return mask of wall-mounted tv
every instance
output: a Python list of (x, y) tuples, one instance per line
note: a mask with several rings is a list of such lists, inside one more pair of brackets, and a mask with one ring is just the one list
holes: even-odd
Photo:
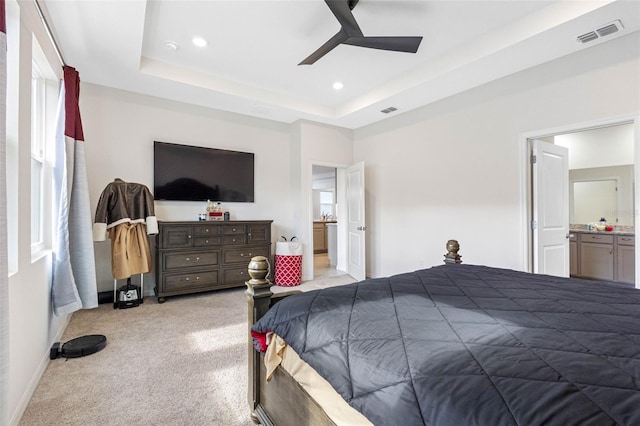
[(203, 201), (207, 200), (225, 202), (254, 202), (254, 154), (250, 153), (211, 148), (193, 146), (154, 141), (154, 196), (156, 200)]

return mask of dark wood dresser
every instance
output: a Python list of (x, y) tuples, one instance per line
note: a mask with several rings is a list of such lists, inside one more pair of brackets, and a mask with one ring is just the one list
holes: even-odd
[(270, 259), (271, 251), (271, 221), (184, 221), (178, 222), (160, 221), (159, 232), (156, 237), (156, 286), (155, 291), (159, 303), (163, 303), (166, 297), (233, 287), (243, 287), (248, 276), (247, 265), (252, 256), (265, 256)]

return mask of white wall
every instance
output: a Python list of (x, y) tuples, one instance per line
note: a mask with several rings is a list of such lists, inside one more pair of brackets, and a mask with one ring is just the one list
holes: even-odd
[(555, 136), (554, 143), (569, 149), (569, 170), (588, 168), (627, 165), (634, 163), (634, 127), (632, 123), (623, 125), (607, 127), (585, 131)]
[[(303, 280), (313, 279), (313, 269), (312, 222), (313, 216), (312, 183), (312, 165), (319, 165), (333, 167), (344, 167), (351, 165), (353, 157), (352, 140), (352, 132), (353, 131), (310, 122), (302, 121), (295, 124), (295, 133), (299, 139), (300, 151), (300, 161), (294, 167), (300, 170), (299, 203), (294, 204), (294, 215), (296, 227), (301, 230), (295, 234), (303, 244), (304, 248), (303, 259)], [(338, 235), (344, 234), (342, 225), (339, 221)]]
[(354, 131), (354, 161), (366, 161), (369, 276), (381, 276), (438, 264), (442, 261), (447, 239), (460, 240), (462, 260), (467, 263), (524, 269), (526, 223), (523, 219), (524, 196), (521, 190), (525, 164), (519, 137), (525, 133), (567, 125), (638, 113), (640, 109), (640, 69), (638, 36), (632, 34), (535, 68), (527, 70), (439, 102)]
[[(55, 54), (40, 22), (33, 2), (8, 0), (6, 4), (8, 21), (8, 75), (7, 120), (8, 136), (7, 140), (8, 186), (8, 199), (10, 270), (8, 295), (9, 327), (8, 358), (9, 366), (8, 393), (0, 394), (6, 405), (8, 418), (0, 418), (0, 424), (17, 424), (48, 363), (49, 349), (54, 341), (59, 340), (69, 320), (69, 316), (56, 317), (52, 312), (50, 292), (51, 260), (51, 250), (41, 251), (32, 256), (31, 243), (30, 202), (31, 184), (30, 168), (31, 120), (31, 77), (33, 40), (37, 40), (57, 78), (61, 77), (61, 67), (55, 58)], [(3, 356), (7, 348), (3, 348)]]
[[(80, 99), (86, 146), (91, 205), (94, 212), (100, 195), (107, 184), (118, 177), (126, 181), (141, 183), (153, 190), (153, 140), (242, 151), (255, 153), (255, 203), (223, 203), (230, 210), (231, 220), (274, 220), (272, 228), (274, 239), (290, 228), (292, 207), (290, 187), (290, 125), (180, 103), (84, 83), (81, 87)], [(198, 214), (204, 212), (205, 202), (156, 201), (156, 215), (159, 220), (197, 220)], [(95, 243), (99, 292), (113, 289), (110, 258), (110, 242)], [(155, 285), (153, 270), (145, 279), (145, 292), (150, 293)]]

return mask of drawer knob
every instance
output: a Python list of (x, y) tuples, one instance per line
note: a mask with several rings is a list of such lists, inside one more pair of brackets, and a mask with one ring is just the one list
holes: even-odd
[(206, 232), (208, 233), (209, 232), (209, 228), (206, 228), (205, 231)]
[(236, 232), (236, 228), (232, 228), (232, 231), (235, 232)]
[(205, 240), (205, 243), (209, 243), (209, 240)]
[(191, 239), (193, 237), (190, 235), (188, 235), (188, 239)]

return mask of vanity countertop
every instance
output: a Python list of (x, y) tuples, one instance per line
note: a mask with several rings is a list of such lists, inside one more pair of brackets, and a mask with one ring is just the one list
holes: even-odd
[(572, 228), (571, 227), (570, 232), (575, 233), (598, 234), (611, 235), (634, 236), (636, 232), (623, 230), (604, 231), (592, 230), (588, 230), (580, 228)]

